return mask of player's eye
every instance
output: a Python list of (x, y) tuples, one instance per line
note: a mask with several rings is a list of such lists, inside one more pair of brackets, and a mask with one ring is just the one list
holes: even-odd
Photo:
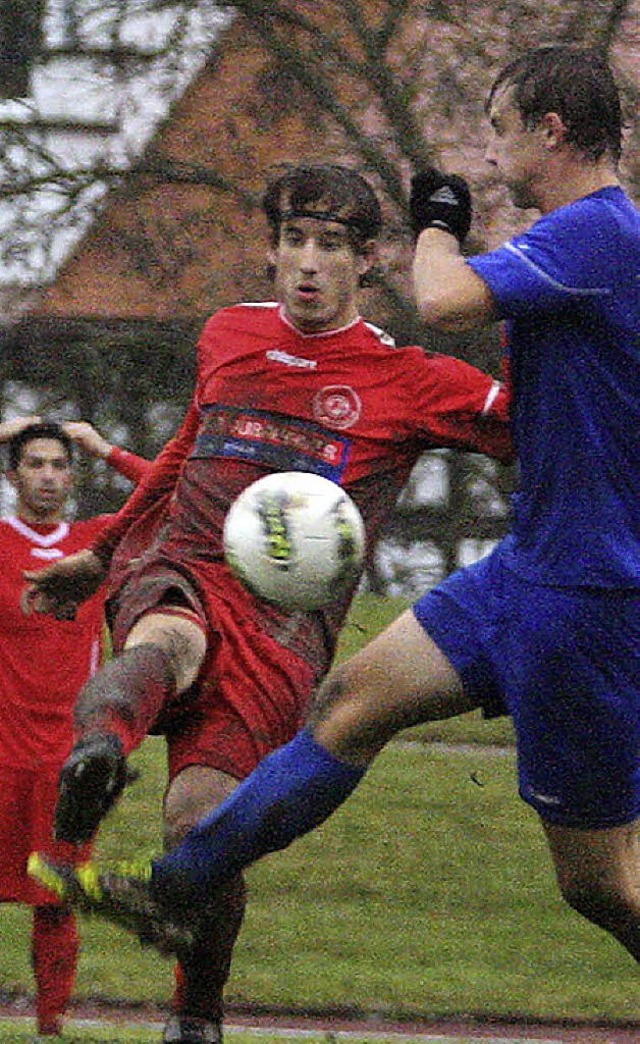
[(285, 228), (282, 232), (282, 241), (288, 245), (293, 246), (300, 245), (304, 240), (304, 235), (299, 229), (291, 228)]
[(340, 236), (329, 234), (320, 238), (320, 245), (324, 250), (333, 251), (341, 249), (344, 244), (345, 240)]

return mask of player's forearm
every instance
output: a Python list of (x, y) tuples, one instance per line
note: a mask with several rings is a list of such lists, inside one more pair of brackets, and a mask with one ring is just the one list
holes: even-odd
[(198, 428), (199, 414), (196, 406), (192, 404), (179, 431), (153, 462), (148, 462), (146, 473), (139, 484), (121, 510), (111, 518), (91, 547), (104, 566), (108, 566), (115, 548), (132, 524), (160, 499), (173, 490), (183, 463), (191, 449)]
[(30, 415), (30, 416), (15, 418), (11, 420), (0, 422), (0, 445), (8, 442), (19, 434), (26, 428), (33, 425), (42, 423), (42, 418), (38, 415)]
[(120, 448), (112, 445), (106, 459), (107, 463), (125, 477), (136, 483), (140, 482), (151, 469), (152, 462), (129, 451)]
[(417, 241), (413, 267), (413, 280), (416, 303), (421, 316), (430, 326), (445, 331), (454, 331), (468, 329), (494, 321), (496, 316), (493, 298), (487, 286), (466, 262), (460, 251), (457, 239), (447, 232), (437, 228), (427, 228), (420, 235)]

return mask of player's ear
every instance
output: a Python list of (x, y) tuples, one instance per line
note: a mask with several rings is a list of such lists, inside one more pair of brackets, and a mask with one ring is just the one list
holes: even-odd
[(76, 486), (76, 474), (71, 466), (68, 470), (67, 475), (65, 481), (65, 490), (68, 496), (72, 493)]
[(272, 246), (267, 250), (266, 257), (267, 261), (266, 272), (267, 279), (271, 282), (275, 282), (277, 267), (277, 250)]
[(7, 469), (5, 472), (5, 477), (10, 484), (14, 489), (17, 487), (17, 475), (15, 469)]
[(567, 136), (567, 128), (561, 116), (555, 112), (549, 112), (544, 115), (539, 125), (543, 133), (545, 145), (549, 148), (556, 148), (566, 142)]
[(357, 256), (357, 265), (358, 275), (362, 279), (379, 260), (378, 246), (376, 240), (371, 239), (366, 241), (358, 251)]

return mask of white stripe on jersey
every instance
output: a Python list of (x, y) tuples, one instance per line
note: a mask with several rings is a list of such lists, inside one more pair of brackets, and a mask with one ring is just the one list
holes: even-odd
[[(363, 320), (368, 329), (372, 331), (382, 344), (389, 347), (396, 347), (396, 342), (389, 334), (369, 321)], [(324, 331), (314, 334), (307, 334), (294, 328), (301, 336), (310, 338), (326, 336), (344, 331), (359, 322), (361, 317), (359, 315), (354, 321), (341, 328)], [(273, 301), (266, 301), (264, 302), (242, 302), (239, 307), (276, 309), (281, 307), (281, 302)], [(292, 325), (282, 310), (281, 317), (288, 325)]]
[(530, 258), (526, 255), (525, 250), (518, 247), (511, 242), (507, 242), (504, 248), (517, 255), (516, 256), (524, 262), (548, 283), (555, 288), (576, 296), (600, 296), (604, 294), (611, 294), (613, 290), (609, 287), (595, 288), (578, 288), (569, 286), (556, 280)]
[(4, 518), (4, 521), (32, 543), (37, 544), (44, 548), (51, 547), (58, 543), (68, 535), (70, 527), (68, 522), (61, 522), (56, 528), (47, 534), (40, 533), (30, 528), (25, 522), (14, 516)]
[(481, 413), (485, 415), (489, 413), (502, 387), (501, 382), (494, 380), (489, 390)]

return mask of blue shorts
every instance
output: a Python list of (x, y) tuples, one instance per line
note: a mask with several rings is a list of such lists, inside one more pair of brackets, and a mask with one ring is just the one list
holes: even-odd
[(587, 830), (626, 824), (640, 817), (640, 591), (549, 587), (526, 580), (503, 565), (499, 548), (477, 564), (452, 575), (413, 606), (415, 617), (457, 670), (468, 694), (491, 713), (503, 706), (511, 716), (516, 730), (520, 795), (545, 819), (553, 823)]

